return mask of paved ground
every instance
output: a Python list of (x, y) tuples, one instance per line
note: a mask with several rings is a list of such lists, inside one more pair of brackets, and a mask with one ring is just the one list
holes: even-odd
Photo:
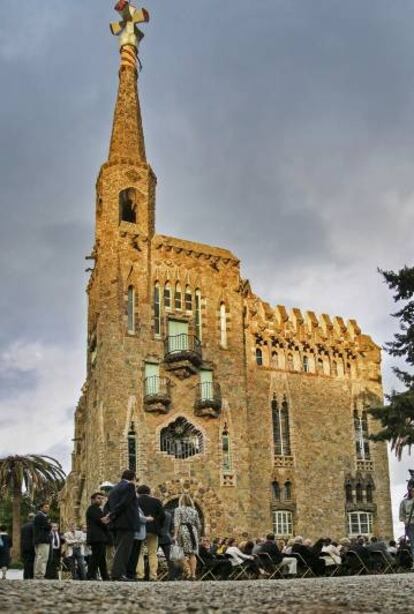
[(10, 580), (0, 581), (0, 609), (1, 613), (52, 614), (110, 612), (128, 613), (135, 612), (148, 612), (155, 614), (190, 612), (206, 614), (215, 613), (230, 613), (257, 614), (263, 612), (320, 614), (363, 613), (406, 613), (413, 611), (414, 589), (414, 574), (294, 580), (266, 580), (230, 582), (112, 583), (59, 581), (30, 581)]

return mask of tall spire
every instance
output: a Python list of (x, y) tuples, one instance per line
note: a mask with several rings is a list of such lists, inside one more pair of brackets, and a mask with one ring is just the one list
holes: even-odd
[(114, 8), (122, 15), (122, 21), (113, 23), (110, 26), (112, 33), (119, 37), (121, 58), (119, 74), (119, 86), (114, 115), (113, 126), (108, 161), (115, 161), (122, 158), (144, 163), (146, 162), (144, 138), (137, 82), (138, 74), (137, 68), (139, 43), (144, 35), (135, 24), (149, 21), (149, 13), (144, 9), (138, 10), (125, 0), (120, 0)]

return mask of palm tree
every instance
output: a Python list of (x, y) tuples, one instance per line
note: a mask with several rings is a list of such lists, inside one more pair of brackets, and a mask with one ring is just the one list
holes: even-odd
[(13, 559), (17, 558), (20, 553), (21, 508), (23, 493), (28, 494), (32, 500), (38, 492), (57, 493), (66, 477), (61, 464), (54, 458), (47, 456), (33, 455), (19, 456), (15, 455), (0, 459), (0, 491), (12, 497), (12, 519)]

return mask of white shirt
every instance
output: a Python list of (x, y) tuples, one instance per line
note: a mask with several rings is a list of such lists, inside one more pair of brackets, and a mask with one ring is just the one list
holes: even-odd
[(238, 547), (234, 546), (231, 546), (226, 549), (225, 555), (230, 555), (230, 561), (233, 566), (237, 566), (242, 564), (244, 560), (252, 560), (255, 558), (251, 555), (247, 555), (242, 552)]
[(74, 532), (70, 531), (66, 532), (64, 536), (66, 542), (67, 550), (67, 556), (69, 557), (73, 555), (73, 547), (80, 547), (80, 552), (83, 557), (85, 553), (85, 534), (81, 531), (75, 530)]
[(52, 531), (51, 534), (51, 541), (52, 549), (59, 549), (60, 547), (60, 536), (58, 531)]

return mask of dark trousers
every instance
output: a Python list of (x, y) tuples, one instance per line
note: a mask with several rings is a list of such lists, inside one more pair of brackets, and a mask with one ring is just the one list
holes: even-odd
[(141, 549), (143, 541), (134, 539), (129, 558), (126, 571), (126, 576), (131, 579), (136, 579), (136, 570)]
[(75, 579), (86, 580), (86, 567), (84, 557), (81, 553), (80, 548), (73, 548), (73, 553), (71, 557), (69, 557), (70, 565), (71, 567), (72, 579), (77, 580)]
[(168, 580), (175, 580), (179, 576), (181, 572), (181, 568), (173, 563), (170, 559), (171, 543), (159, 544), (164, 554), (167, 563), (168, 569)]
[(23, 577), (25, 579), (34, 579), (34, 569), (35, 553), (34, 549), (30, 551), (22, 551), (22, 561), (24, 566)]
[(45, 577), (47, 579), (58, 579), (58, 573), (60, 565), (60, 561), (61, 557), (60, 549), (53, 549), (51, 546), (49, 558), (47, 565)]
[(134, 540), (134, 530), (116, 530), (114, 533), (114, 541), (115, 551), (111, 575), (113, 579), (119, 579), (126, 576), (127, 567), (128, 563)]
[(106, 543), (100, 542), (90, 544), (92, 553), (89, 557), (88, 573), (87, 576), (89, 580), (97, 580), (97, 572), (99, 568), (99, 570), (102, 581), (109, 580), (107, 568), (106, 559)]

